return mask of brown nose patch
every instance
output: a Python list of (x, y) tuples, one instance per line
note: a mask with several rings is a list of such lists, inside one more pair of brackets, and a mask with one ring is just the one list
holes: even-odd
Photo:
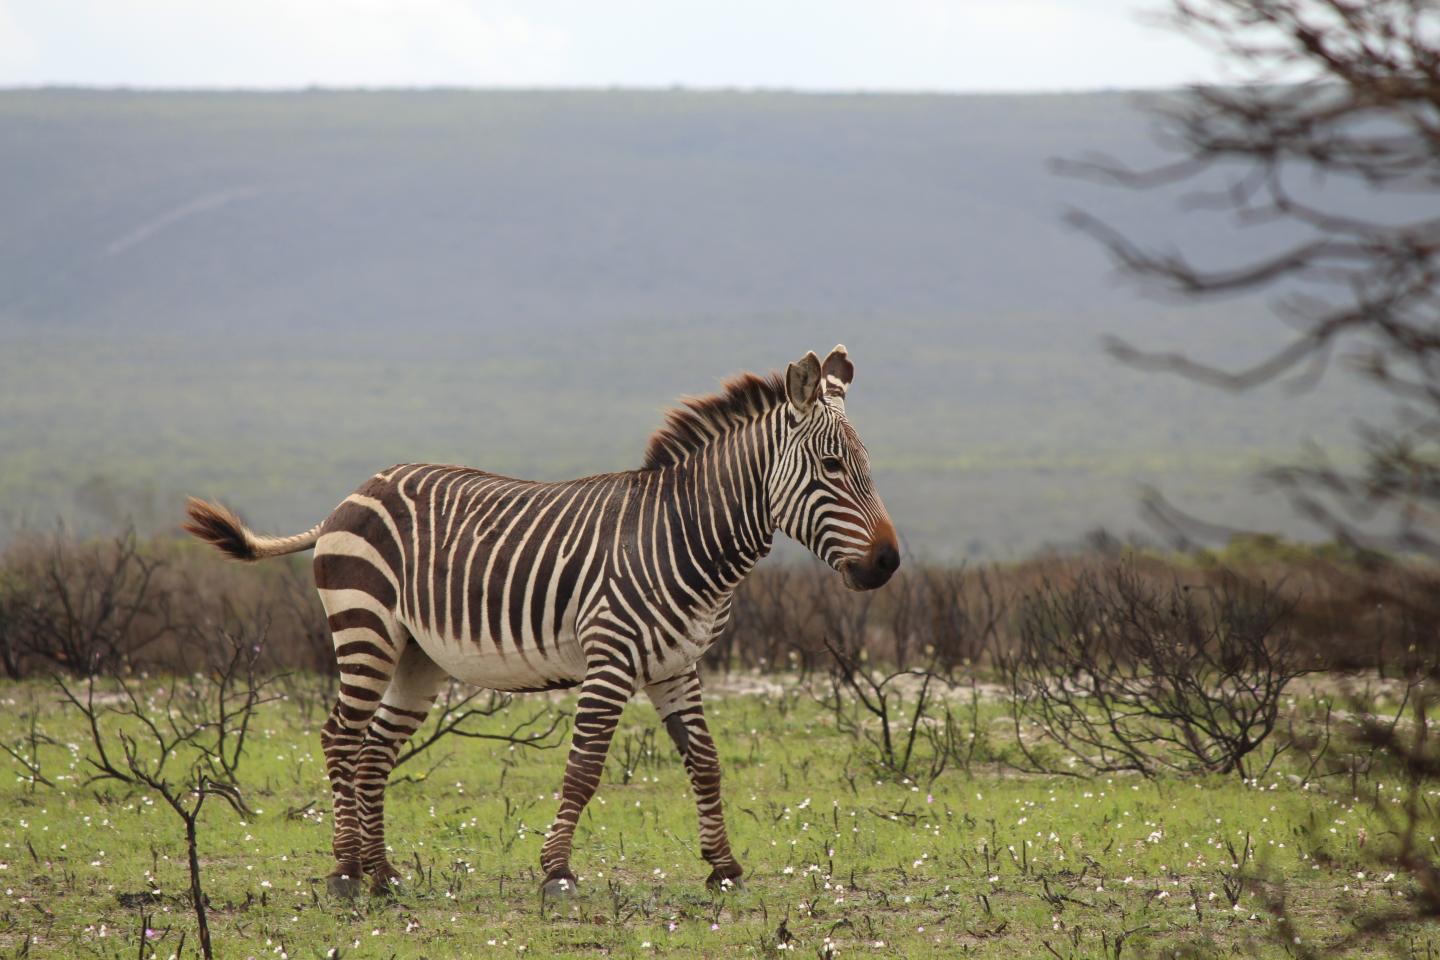
[(892, 523), (888, 518), (884, 518), (876, 527), (872, 541), (871, 550), (872, 554), (882, 547), (887, 546), (898, 551), (898, 538)]

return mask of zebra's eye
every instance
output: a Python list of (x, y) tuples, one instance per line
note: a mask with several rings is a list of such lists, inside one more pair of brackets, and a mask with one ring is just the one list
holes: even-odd
[(831, 456), (822, 458), (821, 465), (824, 471), (828, 473), (837, 474), (843, 472), (844, 466), (842, 461), (836, 457)]

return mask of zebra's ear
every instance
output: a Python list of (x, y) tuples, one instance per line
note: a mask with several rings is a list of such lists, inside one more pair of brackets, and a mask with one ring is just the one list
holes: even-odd
[(846, 348), (843, 344), (837, 344), (825, 361), (822, 368), (826, 395), (843, 400), (853, 379), (854, 371), (853, 363), (849, 360)]
[(787, 395), (790, 403), (801, 416), (807, 416), (820, 395), (822, 379), (821, 363), (813, 351), (807, 353), (801, 360), (791, 363), (787, 369), (786, 380)]

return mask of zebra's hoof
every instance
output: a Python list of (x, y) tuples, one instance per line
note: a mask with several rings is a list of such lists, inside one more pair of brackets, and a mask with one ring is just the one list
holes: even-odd
[(706, 882), (706, 888), (712, 892), (722, 893), (741, 890), (744, 886), (742, 869), (737, 864), (722, 868), (715, 868), (710, 875)]
[(327, 890), (330, 896), (347, 899), (353, 899), (360, 895), (362, 888), (362, 880), (358, 871), (354, 875), (343, 873), (332, 874), (327, 879)]
[(547, 879), (543, 884), (541, 890), (543, 900), (564, 900), (578, 894), (578, 886), (574, 877), (568, 873), (558, 874)]

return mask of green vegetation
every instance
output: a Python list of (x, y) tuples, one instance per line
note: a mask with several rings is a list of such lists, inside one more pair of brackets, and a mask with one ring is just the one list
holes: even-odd
[[(446, 739), (399, 770), (386, 806), (394, 861), (410, 878), (396, 899), (331, 900), (324, 894), (330, 836), (328, 795), (315, 732), (326, 707), (326, 681), (295, 677), (286, 699), (259, 707), (239, 776), (254, 817), (243, 819), (218, 801), (201, 814), (200, 849), (218, 957), (437, 956), (645, 957), (826, 956), (944, 957), (1287, 956), (1266, 898), (1284, 889), (1297, 935), (1322, 952), (1368, 911), (1403, 906), (1413, 884), (1408, 876), (1374, 872), (1375, 855), (1394, 842), (1375, 806), (1398, 805), (1407, 787), (1388, 775), (1302, 788), (1286, 760), (1257, 783), (1237, 778), (1041, 777), (1013, 773), (1014, 743), (1003, 701), (981, 697), (977, 762), (925, 784), (876, 781), (862, 751), (796, 684), (744, 678), (756, 692), (719, 691), (707, 709), (725, 765), (729, 824), (749, 882), (741, 893), (707, 895), (685, 777), (646, 704), (628, 710), (598, 797), (581, 821), (575, 850), (582, 896), (541, 912), (535, 866), (564, 761), (559, 751), (525, 751), (481, 741)], [(189, 956), (195, 939), (179, 821), (154, 797), (86, 782), (89, 738), (49, 685), (30, 683), (3, 687), (0, 742), (24, 747), (37, 721), (40, 771), (55, 786), (31, 785), (17, 763), (0, 788), (0, 950), (30, 956), (169, 957), (185, 931)], [(1363, 941), (1346, 956), (1427, 955), (1440, 937), (1432, 927), (1405, 925)], [(524, 697), (487, 723), (506, 731), (547, 701)], [(159, 697), (166, 681), (152, 681), (146, 692)], [(1313, 693), (1290, 707), (1305, 713)]]
[[(510, 334), (502, 348), (483, 331), (449, 334), (441, 351), (424, 342), (392, 347), (382, 335), (349, 334), (342, 350), (326, 334), (249, 335), (216, 349), (155, 334), (118, 337), (63, 330), (26, 333), (14, 349), (0, 351), (0, 531), (0, 544), (23, 528), (47, 530), (64, 515), (75, 532), (110, 532), (132, 520), (143, 533), (174, 529), (187, 493), (219, 498), (264, 530), (307, 529), (375, 470), (403, 461), (461, 462), (517, 476), (556, 479), (637, 466), (647, 438), (675, 396), (709, 390), (725, 373), (783, 363), (790, 340), (800, 350), (841, 339), (823, 324), (806, 324), (802, 333), (767, 340), (758, 332), (736, 338), (778, 346), (707, 357), (708, 342), (687, 325), (651, 328), (644, 349), (598, 348), (587, 339), (557, 340), (546, 330)], [(858, 370), (850, 412), (874, 458), (879, 487), (909, 547), (922, 556), (1019, 559), (1045, 542), (1071, 542), (1098, 525), (1124, 531), (1136, 525), (1136, 480), (1161, 482), (1179, 501), (1209, 515), (1247, 518), (1263, 528), (1304, 532), (1293, 516), (1252, 497), (1248, 476), (1267, 459), (1293, 454), (1306, 428), (1282, 410), (1257, 423), (1251, 399), (1202, 395), (1203, 388), (1114, 370), (1115, 385), (1085, 404), (1053, 403), (1040, 380), (1063, 392), (1084, 393), (1102, 359), (1086, 352), (1048, 359), (1023, 352), (988, 364), (1004, 376), (988, 396), (968, 396), (938, 362), (917, 360), (890, 374), (881, 346), (866, 354), (851, 343)], [(1207, 410), (1207, 418), (1177, 441), (1168, 426), (1171, 393)], [(946, 336), (944, 324), (913, 322), (907, 335), (934, 341)], [(1341, 426), (1344, 416), (1318, 400), (1313, 417)], [(919, 382), (934, 385), (922, 409), (909, 406)], [(532, 367), (549, 343), (553, 354), (543, 376)], [(1234, 440), (1239, 421), (1264, 435)]]

